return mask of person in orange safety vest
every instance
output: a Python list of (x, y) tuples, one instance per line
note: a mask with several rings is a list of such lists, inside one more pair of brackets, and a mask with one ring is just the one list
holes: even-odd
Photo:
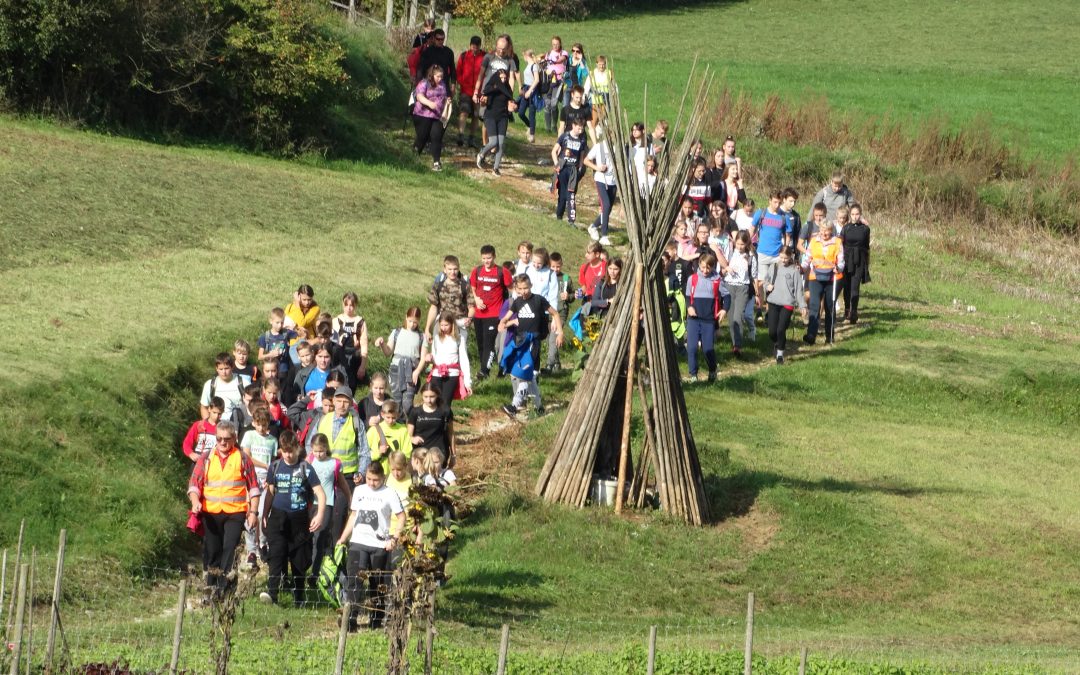
[(198, 459), (191, 475), (188, 491), (192, 513), (200, 517), (204, 527), (204, 566), (208, 593), (211, 599), (219, 600), (227, 589), (235, 586), (235, 573), (233, 566), (236, 548), (245, 527), (254, 528), (259, 508), (260, 490), (253, 461), (238, 448), (237, 429), (231, 421), (222, 421), (217, 424), (215, 448)]

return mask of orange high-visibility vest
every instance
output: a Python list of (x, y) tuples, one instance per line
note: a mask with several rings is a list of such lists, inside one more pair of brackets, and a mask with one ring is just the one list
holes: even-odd
[(242, 462), (243, 454), (235, 448), (222, 466), (218, 453), (214, 451), (206, 456), (205, 484), (203, 488), (203, 509), (210, 513), (245, 513), (248, 509), (248, 497), (246, 485), (242, 471)]
[(843, 271), (839, 264), (839, 260), (842, 249), (839, 238), (834, 235), (827, 243), (816, 237), (811, 242), (809, 250), (810, 258), (810, 266), (809, 279), (814, 280), (820, 275), (827, 277), (832, 274), (838, 280), (843, 278)]

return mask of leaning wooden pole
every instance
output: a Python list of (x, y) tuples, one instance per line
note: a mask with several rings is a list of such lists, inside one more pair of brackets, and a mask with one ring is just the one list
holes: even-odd
[(638, 335), (639, 331), (642, 287), (644, 275), (643, 266), (640, 261), (635, 264), (629, 352), (624, 400), (622, 434), (620, 448), (615, 513), (621, 513), (623, 507), (626, 482), (627, 461), (629, 453), (633, 395), (635, 391), (633, 387), (637, 361)]

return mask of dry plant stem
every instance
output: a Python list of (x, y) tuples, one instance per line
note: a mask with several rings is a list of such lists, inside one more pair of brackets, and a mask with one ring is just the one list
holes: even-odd
[(57, 559), (50, 613), (50, 624), (47, 639), (45, 665), (46, 673), (52, 673), (54, 651), (56, 642), (56, 632), (59, 622), (59, 613), (67, 534), (67, 530), (62, 528), (59, 539)]

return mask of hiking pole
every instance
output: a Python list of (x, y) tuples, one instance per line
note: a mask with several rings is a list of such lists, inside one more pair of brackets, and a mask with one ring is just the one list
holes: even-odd
[(829, 316), (831, 316), (830, 335), (829, 342), (834, 344), (835, 338), (836, 312), (837, 296), (837, 277), (834, 269), (832, 284), (832, 297), (831, 314), (826, 315), (827, 320)]

